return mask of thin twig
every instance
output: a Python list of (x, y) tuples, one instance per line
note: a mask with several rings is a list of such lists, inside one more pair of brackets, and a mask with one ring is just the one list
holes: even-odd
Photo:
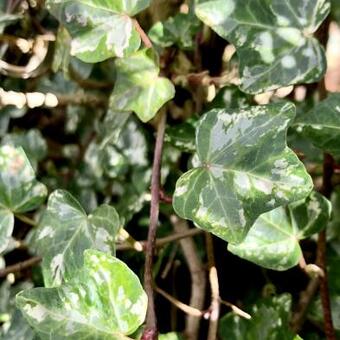
[(140, 25), (138, 21), (136, 20), (134, 20), (134, 24), (136, 29), (139, 34), (141, 39), (146, 47), (148, 48), (152, 48), (152, 43), (148, 36)]
[[(195, 241), (191, 238), (185, 238), (180, 241), (181, 248), (190, 272), (191, 282), (191, 291), (190, 306), (200, 310), (203, 309), (205, 299), (206, 279), (206, 273), (199, 256)], [(188, 315), (186, 319), (185, 335), (188, 340), (198, 339), (200, 323), (200, 319), (193, 315)], [(188, 224), (186, 220), (181, 219), (174, 215), (172, 215), (170, 219), (175, 231), (178, 233), (183, 233), (189, 230)]]
[(160, 174), (163, 146), (164, 136), (166, 121), (166, 112), (162, 112), (158, 125), (156, 142), (155, 147), (151, 183), (151, 197), (150, 220), (146, 251), (146, 256), (144, 278), (144, 286), (148, 299), (148, 307), (146, 319), (146, 326), (142, 338), (144, 340), (155, 340), (158, 338), (157, 321), (154, 302), (153, 279), (152, 271), (153, 263), (153, 259), (156, 241), (156, 236), (159, 214), (159, 206)]
[(182, 311), (187, 314), (193, 316), (197, 318), (199, 318), (203, 316), (203, 314), (205, 313), (198, 309), (183, 303), (172, 296), (160, 288), (159, 287), (155, 287), (155, 290), (161, 295), (169, 301), (175, 306)]
[[(175, 233), (171, 235), (161, 238), (157, 239), (155, 243), (155, 247), (158, 248), (163, 246), (166, 244), (186, 238), (198, 235), (203, 233), (203, 230), (197, 228), (193, 228), (181, 233)], [(123, 244), (119, 244), (116, 246), (116, 250), (120, 251), (131, 250), (141, 251), (146, 250), (147, 245), (147, 241), (135, 241), (139, 243), (137, 244), (139, 245), (129, 243)]]
[(37, 226), (37, 222), (30, 218), (24, 215), (20, 214), (15, 214), (15, 217), (19, 220), (30, 226), (35, 227)]
[(219, 286), (217, 270), (215, 264), (213, 241), (212, 237), (210, 233), (206, 233), (206, 240), (207, 252), (209, 268), (209, 278), (211, 290), (210, 318), (209, 325), (208, 335), (207, 340), (215, 340), (217, 337), (218, 324), (220, 309), (220, 303)]
[(41, 262), (42, 258), (40, 256), (36, 256), (29, 259), (15, 264), (7, 267), (1, 270), (0, 271), (0, 278), (3, 277), (7, 276), (8, 274), (18, 272), (22, 270), (26, 269), (35, 265)]
[(220, 303), (230, 308), (233, 312), (234, 313), (241, 317), (246, 319), (249, 320), (252, 318), (251, 315), (241, 309), (237, 306), (227, 301), (220, 299)]

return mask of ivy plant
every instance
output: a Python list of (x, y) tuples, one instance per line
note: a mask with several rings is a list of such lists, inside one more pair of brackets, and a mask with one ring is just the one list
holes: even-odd
[(5, 340), (122, 339), (193, 339), (264, 340), (335, 339), (340, 336), (339, 310), (340, 212), (339, 170), (340, 150), (340, 57), (336, 42), (340, 26), (338, 0), (35, 0), (6, 0), (0, 2), (0, 338)]

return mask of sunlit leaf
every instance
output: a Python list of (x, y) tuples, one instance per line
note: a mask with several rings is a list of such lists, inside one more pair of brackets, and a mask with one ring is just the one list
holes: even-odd
[(114, 0), (110, 1), (102, 0), (70, 0), (66, 1), (52, 0), (48, 0), (47, 3), (48, 8), (51, 12), (68, 30), (73, 39), (71, 45), (71, 54), (86, 62), (98, 62), (115, 56), (120, 57), (124, 57), (133, 52), (137, 51), (140, 45), (140, 37), (135, 27), (133, 19), (130, 18), (149, 6), (150, 0)]
[(258, 218), (242, 243), (236, 245), (232, 244), (228, 244), (228, 250), (241, 257), (266, 268), (277, 270), (286, 270), (298, 264), (302, 254), (299, 241), (312, 235), (325, 228), (330, 217), (331, 211), (331, 205), (329, 201), (317, 192), (314, 192), (305, 200), (290, 204), (286, 207), (280, 207), (264, 214)]
[(30, 324), (42, 339), (50, 338), (55, 339), (101, 339), (109, 340), (126, 339), (125, 335), (133, 333), (143, 322), (146, 314), (147, 298), (137, 276), (121, 261), (109, 255), (93, 250), (86, 250), (84, 254), (84, 266), (73, 273), (70, 282), (57, 288), (36, 288), (19, 293), (16, 298), (17, 304)]
[(340, 93), (333, 93), (335, 94), (330, 94), (328, 98), (318, 104), (309, 112), (299, 115), (296, 125), (298, 130), (302, 130), (302, 132), (307, 138), (311, 140), (314, 145), (323, 150), (331, 153), (336, 156), (340, 155), (340, 97)]
[(324, 50), (313, 35), (330, 11), (330, 2), (323, 0), (237, 0), (210, 0), (197, 5), (196, 10), (197, 16), (221, 36), (236, 46), (240, 62), (241, 89), (250, 93), (256, 93), (263, 92), (292, 84), (317, 82), (323, 75), (326, 67)]
[(97, 208), (91, 215), (87, 216), (85, 212), (76, 199), (68, 192), (61, 190), (57, 190), (50, 195), (47, 208), (35, 236), (35, 244), (38, 254), (44, 258), (42, 264), (45, 286), (48, 287), (55, 287), (71, 279), (75, 271), (83, 265), (83, 251), (89, 248), (92, 248), (111, 253), (115, 252), (115, 237), (120, 225), (119, 218), (117, 213), (114, 208), (107, 205), (103, 205)]
[(117, 76), (115, 87), (111, 99), (111, 103), (112, 107), (119, 111), (134, 111), (143, 122), (146, 122), (153, 118), (159, 109), (168, 101), (174, 97), (175, 91), (173, 84), (167, 79), (159, 76), (159, 69), (157, 57), (153, 50), (152, 49), (142, 50), (126, 58), (116, 60)]
[(286, 131), (295, 114), (294, 106), (289, 103), (281, 103), (264, 106), (256, 106), (248, 109), (212, 110), (202, 117), (196, 132), (197, 164), (195, 168), (186, 173), (177, 181), (173, 204), (176, 212), (182, 217), (194, 221), (196, 225), (232, 243), (238, 243), (242, 241), (257, 218), (263, 213), (283, 205), (305, 198), (310, 192), (313, 185), (310, 177), (296, 155), (286, 145)]
[(22, 148), (18, 148), (8, 145), (0, 146), (0, 252), (6, 249), (12, 233), (14, 224), (14, 213), (22, 213), (33, 210), (40, 206), (43, 202), (47, 194), (47, 188), (36, 180), (34, 171)]

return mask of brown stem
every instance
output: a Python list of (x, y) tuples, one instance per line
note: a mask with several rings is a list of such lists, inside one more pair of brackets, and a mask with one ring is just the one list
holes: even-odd
[(0, 271), (0, 278), (3, 277), (7, 276), (8, 274), (18, 272), (22, 270), (26, 269), (35, 265), (41, 262), (42, 258), (40, 256), (36, 256), (29, 259), (7, 267), (1, 270)]
[[(187, 263), (190, 272), (191, 282), (191, 291), (190, 306), (199, 310), (203, 309), (205, 297), (206, 279), (206, 275), (205, 270), (201, 262), (196, 245), (193, 239), (189, 238), (181, 239), (180, 243), (182, 251)], [(200, 318), (193, 315), (188, 315), (186, 319), (186, 325), (185, 329), (186, 339), (191, 340), (198, 339), (200, 324)], [(170, 219), (174, 228), (177, 233), (182, 233), (190, 230), (187, 221), (179, 218), (173, 214)]]
[(144, 278), (144, 286), (148, 299), (148, 307), (146, 319), (146, 326), (142, 338), (144, 340), (154, 340), (158, 338), (157, 321), (155, 310), (154, 301), (153, 278), (152, 272), (154, 251), (156, 243), (156, 234), (159, 215), (159, 201), (160, 179), (161, 174), (160, 173), (163, 145), (166, 120), (166, 113), (162, 112), (158, 125), (156, 142), (155, 147), (151, 183), (151, 197), (150, 220), (147, 243), (146, 250), (146, 256)]
[(215, 264), (214, 252), (213, 245), (213, 241), (212, 237), (210, 233), (206, 233), (206, 240), (207, 252), (209, 268), (209, 278), (211, 290), (210, 318), (209, 325), (208, 335), (207, 340), (216, 340), (217, 336), (218, 324), (220, 309), (220, 302), (219, 287), (218, 276)]
[(152, 48), (152, 43), (148, 36), (140, 25), (138, 21), (136, 20), (134, 20), (135, 27), (139, 34), (144, 44), (147, 48)]

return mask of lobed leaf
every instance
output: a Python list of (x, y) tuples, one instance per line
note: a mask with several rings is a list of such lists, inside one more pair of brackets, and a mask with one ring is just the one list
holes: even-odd
[(309, 112), (305, 112), (299, 116), (296, 122), (297, 129), (302, 131), (303, 135), (312, 141), (313, 144), (317, 147), (336, 156), (340, 155), (340, 97), (340, 93), (334, 93), (327, 96), (329, 97), (319, 103)]
[(113, 107), (118, 111), (134, 111), (143, 122), (147, 122), (155, 116), (157, 112), (165, 103), (173, 98), (175, 93), (174, 85), (166, 78), (159, 77), (159, 69), (157, 57), (154, 51), (150, 49), (146, 49), (137, 52), (129, 57), (116, 60), (117, 78), (110, 102), (111, 107)]
[(133, 333), (144, 321), (147, 305), (147, 298), (137, 276), (121, 261), (116, 258), (98, 251), (89, 249), (84, 252), (84, 266), (79, 270), (74, 272), (68, 283), (57, 288), (36, 288), (23, 291), (17, 295), (16, 300), (18, 306), (26, 319), (42, 339), (103, 339), (107, 340), (128, 339), (124, 336)]
[(286, 135), (287, 129), (295, 114), (295, 108), (290, 102), (263, 106), (257, 106), (247, 109), (213, 110), (204, 115), (201, 119), (196, 132), (197, 166), (181, 176), (176, 185), (173, 204), (175, 210), (179, 216), (193, 221), (198, 226), (232, 243), (238, 243), (242, 241), (255, 221), (262, 213), (272, 210), (277, 207), (305, 198), (310, 192), (313, 186), (311, 178), (293, 151), (286, 146)]
[(14, 227), (14, 213), (23, 213), (38, 208), (43, 202), (47, 194), (47, 188), (36, 180), (34, 171), (22, 148), (18, 148), (8, 145), (0, 146), (0, 252), (4, 251), (7, 246)]
[(47, 287), (55, 287), (70, 280), (74, 274), (83, 264), (83, 251), (91, 247), (112, 254), (115, 250), (115, 236), (120, 226), (119, 216), (114, 208), (104, 204), (97, 208), (91, 215), (87, 216), (85, 212), (76, 199), (67, 191), (57, 190), (52, 193), (49, 198), (47, 209), (36, 232), (34, 243), (38, 253), (43, 257), (42, 267), (45, 285)]
[(68, 30), (73, 39), (71, 45), (71, 54), (76, 56), (83, 61), (92, 63), (99, 62), (114, 56), (120, 57), (124, 57), (138, 50), (140, 43), (140, 37), (135, 27), (132, 17), (150, 5), (150, 0), (113, 0), (109, 1), (103, 0), (69, 0), (65, 1), (55, 0), (47, 0), (47, 6), (50, 11)]
[(246, 92), (257, 93), (268, 91), (292, 84), (317, 82), (323, 75), (327, 66), (323, 48), (313, 36), (315, 32), (329, 13), (331, 4), (326, 0), (212, 0), (197, 5), (196, 14), (203, 22), (236, 47), (240, 62), (241, 89)]
[(280, 207), (271, 211), (261, 215), (250, 230), (243, 242), (239, 244), (229, 244), (228, 249), (232, 253), (266, 268), (276, 270), (286, 270), (298, 264), (302, 254), (299, 241), (312, 235), (320, 231), (325, 228), (330, 218), (331, 212), (331, 204), (327, 199), (317, 192), (313, 192), (309, 197), (302, 201), (293, 203), (286, 207)]

